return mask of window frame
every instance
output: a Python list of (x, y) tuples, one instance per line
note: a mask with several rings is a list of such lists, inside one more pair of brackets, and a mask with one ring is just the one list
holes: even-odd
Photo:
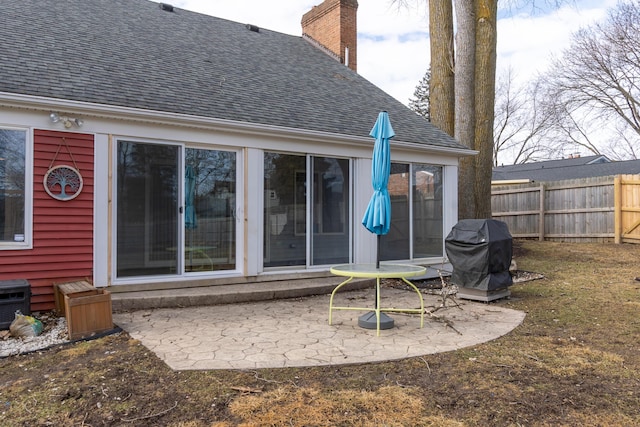
[(0, 125), (0, 129), (7, 130), (23, 131), (25, 135), (24, 179), (24, 229), (23, 231), (24, 237), (23, 241), (0, 241), (0, 251), (5, 250), (27, 250), (33, 248), (33, 132), (32, 128), (15, 126)]
[(184, 262), (185, 231), (184, 226), (184, 214), (179, 214), (179, 226), (177, 246), (181, 247), (182, 255), (176, 257), (177, 263), (175, 273), (158, 275), (123, 276), (117, 277), (115, 273), (111, 280), (112, 284), (117, 286), (122, 285), (146, 283), (151, 280), (158, 283), (191, 280), (204, 278), (213, 279), (228, 277), (234, 277), (242, 274), (242, 255), (245, 251), (244, 238), (245, 233), (242, 224), (243, 208), (241, 204), (245, 197), (244, 188), (244, 158), (243, 149), (229, 145), (178, 140), (166, 140), (155, 138), (121, 136), (113, 136), (114, 143), (110, 149), (110, 155), (113, 160), (111, 184), (114, 192), (111, 212), (114, 222), (110, 239), (111, 251), (111, 271), (117, 272), (117, 237), (116, 224), (118, 212), (117, 200), (118, 158), (118, 150), (120, 142), (157, 145), (174, 146), (179, 148), (178, 176), (182, 182), (178, 184), (179, 192), (176, 210), (184, 209), (184, 175), (186, 163), (186, 151), (190, 149), (232, 152), (235, 156), (235, 181), (236, 185), (235, 202), (233, 209), (233, 215), (235, 222), (235, 269), (195, 271), (185, 271)]
[[(353, 262), (354, 256), (354, 223), (353, 216), (354, 194), (354, 162), (352, 157), (344, 156), (327, 155), (312, 153), (300, 153), (275, 150), (263, 150), (262, 155), (263, 168), (262, 173), (263, 194), (270, 194), (274, 190), (265, 188), (265, 158), (269, 154), (297, 157), (304, 160), (305, 166), (304, 170), (300, 167), (293, 170), (292, 183), (293, 193), (293, 213), (294, 231), (293, 236), (304, 239), (304, 247), (305, 259), (304, 263), (285, 265), (267, 265), (272, 263), (271, 257), (264, 255), (270, 253), (268, 231), (264, 224), (261, 231), (261, 238), (263, 251), (260, 258), (262, 272), (269, 272), (285, 270), (306, 270), (323, 269), (334, 263), (314, 263), (315, 238), (319, 236), (325, 237), (346, 235), (348, 242), (348, 260), (342, 263)], [(326, 232), (320, 229), (316, 233), (313, 223), (315, 211), (318, 206), (316, 197), (323, 194), (317, 187), (322, 175), (314, 168), (314, 160), (325, 158), (348, 161), (349, 175), (347, 181), (343, 184), (349, 193), (344, 208), (344, 219), (343, 230), (339, 232)], [(322, 220), (317, 224), (322, 228)], [(262, 212), (266, 212), (263, 204)], [(322, 200), (319, 206), (323, 206)], [(265, 217), (261, 223), (265, 223)]]

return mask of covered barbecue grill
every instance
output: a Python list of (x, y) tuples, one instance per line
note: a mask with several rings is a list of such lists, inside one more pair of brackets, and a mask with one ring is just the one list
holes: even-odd
[(445, 240), (445, 249), (453, 270), (451, 282), (459, 287), (457, 297), (483, 301), (489, 301), (509, 296), (508, 288), (513, 282), (509, 270), (512, 257), (512, 237), (506, 224), (500, 221), (489, 219), (466, 219), (458, 222), (453, 228)]

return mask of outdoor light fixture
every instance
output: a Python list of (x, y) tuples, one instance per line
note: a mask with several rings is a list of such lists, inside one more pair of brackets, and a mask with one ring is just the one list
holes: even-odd
[(79, 118), (75, 118), (66, 116), (62, 116), (56, 112), (51, 112), (49, 116), (52, 123), (62, 122), (63, 126), (68, 129), (75, 125), (76, 127), (80, 128), (83, 124), (83, 120)]

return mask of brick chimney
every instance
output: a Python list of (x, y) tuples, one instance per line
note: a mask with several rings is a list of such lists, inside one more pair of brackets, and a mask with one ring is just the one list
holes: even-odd
[(357, 24), (356, 19), (358, 4), (357, 0), (326, 0), (319, 5), (314, 7), (308, 12), (303, 15), (301, 23), (303, 36), (308, 37), (337, 56), (338, 60), (353, 70), (357, 72)]

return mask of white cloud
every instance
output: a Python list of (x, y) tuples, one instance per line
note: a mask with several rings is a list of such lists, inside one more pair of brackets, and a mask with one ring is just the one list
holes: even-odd
[(417, 85), (429, 67), (428, 17), (424, 8), (399, 9), (391, 5), (389, 0), (369, 0), (359, 2), (358, 15), (358, 72), (364, 77), (381, 88), (401, 102), (407, 104)]
[(400, 101), (406, 104), (413, 93), (416, 86), (429, 67), (429, 42), (425, 33), (422, 39), (416, 39), (400, 42), (397, 36), (386, 40), (378, 41), (373, 41), (366, 39), (358, 39), (358, 72), (370, 81), (380, 87)]
[[(413, 1), (414, 7), (399, 10), (390, 0), (360, 0), (358, 11), (358, 72), (363, 76), (402, 102), (406, 104), (429, 66), (428, 20), (425, 0), (420, 7)], [(513, 17), (501, 18), (498, 25), (498, 70), (511, 66), (521, 79), (529, 78), (546, 67), (552, 54), (558, 54), (567, 47), (571, 34), (579, 28), (604, 17), (606, 8), (614, 6), (616, 0), (576, 0), (576, 8), (565, 7), (532, 17), (521, 12)], [(297, 36), (301, 35), (301, 16), (323, 0), (271, 0), (267, 2), (258, 0), (180, 0), (173, 3), (177, 7), (274, 30)]]
[(602, 20), (606, 15), (606, 7), (613, 2), (604, 0), (590, 7), (572, 7), (566, 6), (559, 9), (550, 11), (543, 15), (530, 16), (521, 13), (513, 17), (501, 19), (498, 24), (498, 55), (497, 62), (498, 68), (503, 70), (510, 67), (515, 71), (517, 80), (524, 81), (545, 70), (553, 57), (559, 57), (570, 45), (571, 37), (578, 29)]

